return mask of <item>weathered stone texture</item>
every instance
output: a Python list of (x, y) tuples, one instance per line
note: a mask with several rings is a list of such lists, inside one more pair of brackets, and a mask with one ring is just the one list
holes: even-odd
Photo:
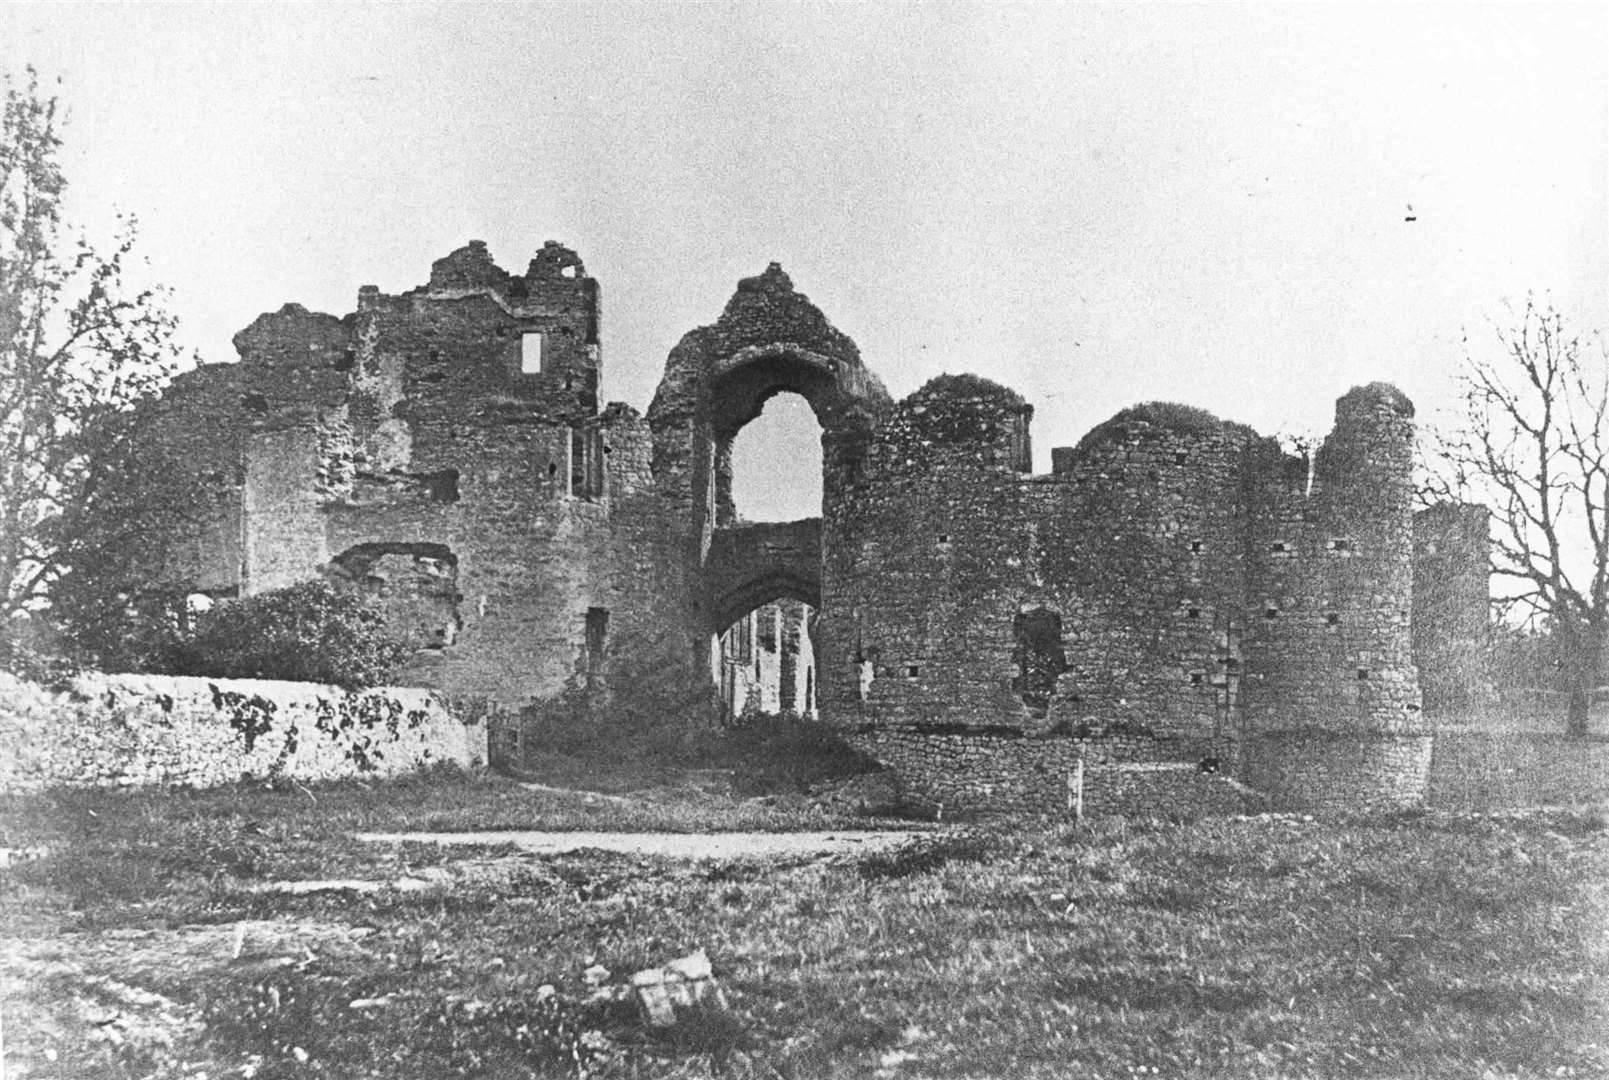
[(1086, 736), (1029, 737), (961, 732), (938, 734), (896, 730), (865, 730), (850, 737), (857, 748), (889, 764), (900, 778), (905, 802), (940, 814), (991, 811), (1042, 814), (1068, 814), (1075, 808), (1075, 781), (1082, 761), (1082, 808), (1086, 815), (1126, 814), (1156, 816), (1248, 812), (1265, 808), (1266, 800), (1233, 780), (1219, 765), (1232, 748), (1226, 741), (1158, 739), (1152, 735), (1092, 732)]
[[(1248, 430), (1181, 406), (1155, 405), (1128, 410), (1091, 432), (1078, 447), (1055, 453), (1050, 477), (1021, 476), (1027, 409), (1011, 392), (971, 378), (937, 380), (900, 404), (872, 434), (860, 477), (835, 524), (849, 543), (825, 553), (822, 690), (825, 714), (840, 723), (919, 732), (940, 724), (1044, 734), (1082, 723), (1127, 722), (1164, 735), (1222, 738), (1293, 732), (1415, 733), (1422, 728), (1409, 636), (1411, 406), (1388, 386), (1362, 387), (1338, 401), (1336, 429), (1319, 451), (1313, 471)], [(1278, 787), (1283, 774), (1266, 770), (1269, 754), (1245, 760), (1245, 779)], [(1400, 764), (1396, 757), (1373, 755), (1382, 769)], [(1406, 802), (1417, 799), (1412, 781), (1400, 786)], [(932, 772), (945, 775), (952, 764), (935, 758)], [(1345, 780), (1329, 769), (1309, 778)]]
[[(1437, 650), (1413, 638), (1412, 405), (1388, 385), (1357, 387), (1338, 401), (1335, 426), (1310, 465), (1249, 430), (1181, 405), (1128, 408), (1053, 457), (1050, 475), (1031, 476), (1030, 406), (1012, 391), (971, 375), (942, 376), (895, 404), (857, 351), (776, 265), (741, 283), (719, 318), (676, 344), (646, 417), (617, 402), (599, 411), (600, 291), (574, 252), (549, 242), (521, 276), (503, 271), (475, 241), (433, 264), (428, 284), (395, 297), (366, 286), (343, 319), (287, 305), (239, 334), (240, 366), (184, 375), (156, 411), (156, 430), (194, 453), (212, 497), (204, 518), (167, 536), (166, 574), (211, 591), (249, 593), (322, 573), (377, 597), (411, 645), (410, 682), (493, 696), (511, 707), (581, 699), (593, 711), (642, 712), (672, 683), (728, 705), (811, 712), (898, 768), (913, 796), (957, 805), (1046, 808), (1058, 797), (1038, 779), (1087, 761), (1096, 805), (1215, 802), (1231, 775), (1292, 804), (1411, 803), (1422, 793), (1424, 736), (1415, 653), (1450, 684), (1469, 671), (1465, 645)], [(731, 496), (731, 439), (782, 391), (803, 395), (823, 427), (823, 516), (781, 525), (738, 521)], [(1471, 640), (1476, 581), (1459, 579), (1437, 611)], [(1446, 521), (1470, 548), (1474, 520)], [(1220, 769), (1189, 780), (1202, 757)]]
[(1328, 732), (1315, 728), (1261, 733), (1243, 744), (1242, 776), (1247, 784), (1266, 794), (1275, 810), (1314, 810), (1339, 813), (1361, 812), (1414, 807), (1424, 802), (1433, 741), (1431, 734)]
[(332, 687), (261, 680), (215, 680), (153, 676), (83, 675), (66, 691), (48, 691), (0, 673), (0, 792), (24, 792), (54, 787), (213, 786), (245, 779), (323, 780), (354, 776), (392, 776), (443, 762), (472, 768), (486, 764), (486, 727), (462, 722), (450, 714), (435, 693), (412, 688), (351, 692)]
[(1489, 513), (1484, 506), (1444, 503), (1416, 512), (1413, 519), (1412, 624), (1414, 661), (1419, 668), (1425, 711), (1431, 717), (1455, 715), (1491, 703), (1495, 696), (1489, 666)]

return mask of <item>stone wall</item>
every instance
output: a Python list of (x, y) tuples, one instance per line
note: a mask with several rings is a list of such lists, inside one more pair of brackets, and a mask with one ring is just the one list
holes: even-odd
[[(1358, 769), (1341, 767), (1284, 769), (1279, 755), (1317, 733), (1360, 739), (1353, 758), (1381, 772), (1365, 796), (1372, 803), (1412, 804), (1421, 797), (1424, 769), (1418, 753), (1381, 753), (1380, 735), (1405, 736), (1417, 749), (1424, 729), (1411, 653), (1410, 612), (1412, 406), (1390, 386), (1359, 387), (1338, 401), (1335, 428), (1310, 465), (1250, 431), (1185, 406), (1153, 404), (1125, 411), (1091, 432), (1077, 447), (1055, 450), (1050, 477), (1025, 476), (1029, 408), (1011, 391), (974, 377), (944, 377), (899, 403), (870, 435), (859, 476), (826, 524), (848, 541), (825, 551), (822, 680), (824, 715), (841, 727), (917, 733), (939, 726), (1031, 736), (1117, 724), (1184, 739), (1269, 740), (1257, 754), (1229, 754), (1242, 779), (1286, 804), (1333, 807), (1358, 797)], [(935, 752), (926, 764), (907, 746), (900, 766), (916, 788), (945, 788), (956, 762), (943, 744), (917, 741)]]
[(1117, 814), (1162, 816), (1249, 812), (1264, 809), (1267, 801), (1232, 779), (1227, 770), (1230, 743), (1180, 740), (1133, 733), (1030, 737), (972, 732), (937, 733), (868, 729), (847, 737), (854, 746), (890, 766), (900, 780), (902, 798), (911, 806), (942, 814), (993, 812), (1068, 815), (1074, 807), (1074, 777), (1083, 762), (1083, 811), (1089, 818)]
[(1489, 565), (1489, 512), (1484, 506), (1444, 503), (1416, 512), (1413, 523), (1412, 617), (1414, 661), (1419, 670), (1425, 710), (1430, 717), (1456, 715), (1491, 705), (1496, 698), (1488, 663), (1490, 612)]
[[(684, 566), (685, 531), (676, 531), (651, 474), (653, 448), (649, 425), (627, 405), (597, 409), (599, 288), (574, 253), (549, 242), (520, 277), (498, 268), (482, 244), (473, 242), (434, 264), (428, 285), (394, 297), (364, 286), (355, 312), (341, 319), (292, 304), (258, 318), (234, 339), (242, 360), (231, 369), (207, 368), (181, 376), (165, 397), (152, 438), (186, 447), (210, 431), (229, 498), (194, 526), (177, 526), (165, 537), (170, 578), (218, 595), (248, 595), (323, 575), (378, 599), (416, 652), (402, 679), (456, 693), (485, 694), (519, 707), (582, 688), (609, 700), (609, 679), (627, 686), (631, 669), (672, 665), (693, 679), (695, 654), (683, 623), (695, 573)], [(172, 497), (153, 486), (152, 501)]]
[(1443, 730), (1437, 734), (1429, 771), (1427, 800), (1432, 806), (1477, 811), (1549, 805), (1604, 804), (1609, 801), (1609, 737), (1579, 738), (1561, 734), (1530, 732), (1481, 733)]
[(0, 674), (0, 792), (26, 792), (58, 786), (128, 787), (149, 785), (214, 786), (248, 778), (308, 781), (357, 776), (393, 776), (443, 762), (475, 768), (487, 763), (487, 733), (483, 723), (465, 724), (450, 714), (438, 696), (426, 690), (390, 688), (353, 693), (332, 687), (261, 680), (226, 680), (124, 675), (85, 675), (64, 691), (52, 691)]
[(1338, 814), (1412, 808), (1424, 804), (1434, 738), (1430, 733), (1405, 734), (1325, 731), (1317, 728), (1266, 733), (1246, 741), (1242, 749), (1242, 778), (1257, 790), (1266, 794), (1275, 810), (1307, 810)]
[[(1013, 391), (972, 375), (942, 376), (895, 404), (848, 338), (775, 265), (740, 283), (718, 318), (677, 342), (646, 416), (618, 402), (599, 410), (601, 290), (575, 253), (550, 241), (519, 275), (498, 268), (483, 244), (474, 241), (433, 264), (427, 284), (396, 296), (362, 287), (354, 313), (338, 317), (287, 305), (237, 335), (241, 364), (182, 375), (154, 413), (156, 438), (195, 456), (206, 509), (163, 533), (159, 577), (227, 597), (323, 575), (376, 599), (415, 650), (405, 680), (587, 724), (621, 716), (707, 723), (758, 688), (763, 707), (816, 699), (823, 720), (884, 753), (922, 798), (1040, 806), (1034, 762), (1077, 760), (1076, 732), (1145, 732), (1152, 748), (1114, 759), (1106, 784), (1193, 798), (1180, 784), (1203, 755), (1284, 805), (1413, 804), (1422, 792), (1426, 746), (1415, 654), (1448, 686), (1465, 676), (1469, 650), (1413, 637), (1412, 403), (1382, 383), (1356, 388), (1337, 401), (1335, 426), (1311, 461), (1193, 407), (1155, 403), (1127, 409), (1053, 456), (1050, 474), (1031, 476), (1030, 405)], [(775, 393), (803, 395), (823, 429), (823, 513), (820, 520), (753, 526), (737, 520), (731, 498), (731, 441)], [(813, 606), (815, 621), (780, 626), (778, 641), (814, 644), (815, 668), (750, 646), (739, 671), (727, 626), (776, 600)], [(1451, 582), (1464, 621), (1477, 581)], [(1462, 516), (1447, 523), (1471, 547)]]

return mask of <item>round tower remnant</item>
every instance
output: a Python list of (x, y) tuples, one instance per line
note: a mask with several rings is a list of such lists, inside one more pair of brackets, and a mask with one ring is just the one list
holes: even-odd
[[(674, 346), (646, 417), (622, 402), (598, 407), (603, 364), (599, 287), (575, 252), (551, 241), (515, 276), (474, 241), (433, 264), (427, 285), (393, 296), (367, 286), (344, 319), (288, 305), (237, 336), (242, 361), (182, 375), (149, 416), (146, 437), (169, 446), (205, 445), (206, 514), (175, 513), (171, 530), (152, 537), (144, 588), (228, 598), (320, 575), (389, 607), (415, 647), (409, 682), (489, 697), (548, 722), (717, 723), (716, 693), (809, 713), (895, 770), (911, 802), (959, 809), (1065, 812), (1075, 774), (1086, 810), (1165, 812), (1267, 805), (1328, 810), (1410, 805), (1422, 798), (1429, 747), (1415, 662), (1411, 485), (1413, 406), (1395, 387), (1370, 383), (1339, 399), (1334, 429), (1309, 463), (1248, 429), (1190, 407), (1156, 402), (1123, 410), (1073, 447), (1053, 449), (1051, 473), (1032, 474), (1031, 406), (1012, 390), (973, 375), (942, 375), (896, 404), (846, 336), (774, 264), (740, 283), (718, 318)], [(731, 495), (731, 441), (775, 393), (801, 394), (822, 427), (822, 516), (774, 525), (739, 521)], [(505, 757), (520, 753), (519, 729), (496, 742)]]

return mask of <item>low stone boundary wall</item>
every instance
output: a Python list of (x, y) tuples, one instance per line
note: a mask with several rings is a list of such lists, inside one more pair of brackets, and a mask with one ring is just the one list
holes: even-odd
[(1560, 733), (1522, 732), (1483, 733), (1441, 730), (1437, 735), (1430, 769), (1428, 798), (1431, 805), (1451, 809), (1478, 811), (1541, 805), (1574, 805), (1609, 801), (1609, 737), (1574, 738)]
[[(1234, 743), (1223, 739), (1178, 739), (1140, 734), (1030, 737), (977, 733), (942, 734), (885, 728), (845, 735), (847, 742), (890, 768), (900, 780), (902, 798), (912, 805), (951, 812), (1062, 814), (1069, 813), (1069, 779), (1083, 761), (1083, 805), (1086, 816), (1117, 814), (1160, 816), (1243, 812), (1263, 809), (1267, 802), (1231, 779)], [(1205, 759), (1213, 771), (1201, 771)]]
[(216, 786), (249, 777), (318, 780), (357, 776), (391, 776), (445, 761), (472, 768), (486, 763), (486, 729), (484, 723), (464, 723), (452, 716), (439, 696), (424, 689), (386, 688), (355, 692), (319, 685), (261, 680), (222, 680), (157, 676), (85, 674), (64, 691), (52, 691), (0, 673), (0, 792), (34, 791), (54, 786), (129, 787), (148, 785)]

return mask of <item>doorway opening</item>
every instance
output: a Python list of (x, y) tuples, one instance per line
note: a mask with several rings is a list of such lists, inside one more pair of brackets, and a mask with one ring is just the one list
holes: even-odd
[(717, 635), (712, 653), (713, 674), (720, 693), (724, 718), (728, 723), (747, 722), (766, 717), (793, 716), (812, 720), (817, 718), (815, 695), (815, 650), (810, 628), (815, 610), (806, 602), (789, 598), (780, 598), (761, 604), (743, 615)]

